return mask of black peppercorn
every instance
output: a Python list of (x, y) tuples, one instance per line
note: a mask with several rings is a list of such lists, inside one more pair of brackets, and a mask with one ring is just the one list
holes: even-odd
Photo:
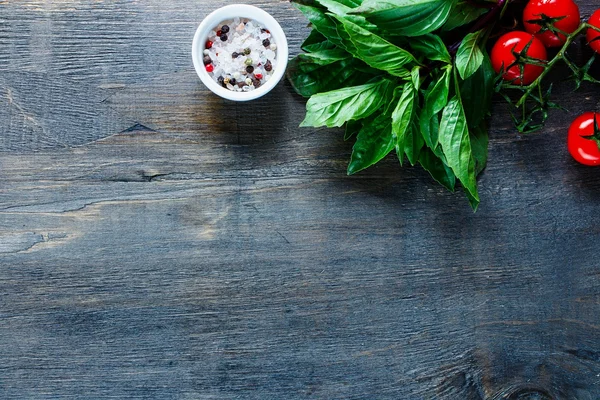
[(223, 86), (224, 86), (224, 82), (225, 78), (223, 76), (219, 76), (217, 79), (218, 83)]
[(249, 75), (250, 74), (254, 72), (254, 67), (252, 66), (248, 66), (246, 67), (246, 71)]
[(238, 57), (239, 57), (239, 53), (235, 52), (232, 53), (232, 58), (234, 59)]
[(220, 37), (220, 40), (224, 42), (225, 40), (226, 42), (228, 38), (227, 34), (222, 33)]
[(223, 25), (221, 29), (221, 32), (226, 34), (227, 33), (230, 31), (230, 27), (227, 25)]
[(270, 45), (271, 44), (269, 39), (264, 39), (262, 43), (264, 47), (269, 47)]
[(235, 78), (230, 78), (229, 84), (230, 83), (232, 85), (236, 85), (237, 82)]
[(269, 72), (272, 71), (272, 64), (270, 60), (267, 60), (267, 61), (264, 67), (265, 71)]
[(212, 62), (211, 58), (207, 55), (203, 57), (203, 61), (204, 65), (207, 65), (212, 63)]
[(254, 86), (256, 87), (254, 88), (257, 88), (261, 86), (261, 83), (259, 79), (254, 78), (252, 81)]

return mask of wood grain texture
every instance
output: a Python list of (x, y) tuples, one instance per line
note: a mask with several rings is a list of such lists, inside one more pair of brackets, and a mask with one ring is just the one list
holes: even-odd
[[(543, 133), (524, 137), (516, 135), (501, 103), (494, 106), (489, 166), (480, 179), (482, 206), (474, 215), (462, 195), (444, 192), (421, 169), (399, 168), (393, 158), (355, 177), (344, 176), (351, 147), (339, 130), (299, 129), (305, 103), (283, 82), (266, 98), (249, 104), (233, 104), (212, 96), (195, 77), (189, 53), (193, 32), (203, 16), (226, 1), (0, 1), (0, 399), (494, 399), (600, 399), (600, 282), (599, 243), (600, 179), (596, 170), (575, 165), (564, 146), (566, 128), (574, 114), (598, 108), (598, 88), (589, 86), (574, 94), (568, 84), (560, 84), (556, 92), (570, 113), (555, 112)], [(308, 32), (300, 14), (286, 1), (251, 1), (275, 15), (288, 35), (293, 55)], [(579, 1), (584, 16), (596, 7), (593, 0)]]

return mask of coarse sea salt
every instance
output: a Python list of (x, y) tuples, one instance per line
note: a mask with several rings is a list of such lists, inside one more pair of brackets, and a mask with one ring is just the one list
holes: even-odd
[(276, 52), (277, 46), (269, 30), (259, 23), (250, 19), (235, 18), (223, 21), (210, 32), (203, 50), (205, 67), (213, 80), (226, 89), (237, 92), (247, 92), (255, 90), (270, 79), (277, 65)]

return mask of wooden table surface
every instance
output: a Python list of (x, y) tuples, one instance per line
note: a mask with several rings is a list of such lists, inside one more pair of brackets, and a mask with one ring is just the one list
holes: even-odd
[[(544, 132), (521, 138), (511, 126), (504, 106), (497, 99), (492, 123), (489, 166), (480, 179), (481, 207), (474, 215), (462, 193), (449, 194), (418, 168), (400, 168), (392, 158), (354, 178), (344, 174), (352, 144), (343, 141), (341, 130), (298, 128), (306, 104), (285, 81), (262, 100), (239, 105), (216, 98), (197, 80), (189, 53), (195, 28), (206, 14), (229, 1), (203, 0), (0, 0), (0, 399), (600, 399), (600, 176), (597, 170), (576, 165), (566, 151), (565, 136), (569, 122), (577, 113), (598, 108), (600, 89), (588, 85), (575, 94), (568, 83), (560, 84), (556, 95), (569, 112), (554, 111)], [(276, 16), (288, 36), (292, 56), (309, 31), (303, 16), (284, 0), (249, 1)], [(583, 16), (591, 15), (597, 0), (579, 0)]]

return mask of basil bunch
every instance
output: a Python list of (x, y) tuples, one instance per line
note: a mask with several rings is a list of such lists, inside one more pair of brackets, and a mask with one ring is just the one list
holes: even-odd
[[(345, 127), (345, 139), (356, 138), (347, 174), (353, 174), (374, 165), (394, 150), (401, 165), (407, 160), (412, 165), (420, 164), (438, 182), (451, 191), (455, 191), (456, 181), (460, 182), (473, 208), (477, 208), (479, 201), (476, 177), (486, 166), (488, 141), (486, 118), (489, 114), (496, 75), (485, 47), (489, 30), (485, 28), (468, 34), (460, 33), (463, 26), (474, 21), (486, 11), (467, 1), (457, 0), (291, 0), (310, 22), (313, 29), (301, 48), (306, 51), (292, 60), (287, 74), (293, 87), (300, 95), (308, 97), (306, 117), (300, 126)], [(450, 41), (458, 36), (463, 39), (455, 44)]]

